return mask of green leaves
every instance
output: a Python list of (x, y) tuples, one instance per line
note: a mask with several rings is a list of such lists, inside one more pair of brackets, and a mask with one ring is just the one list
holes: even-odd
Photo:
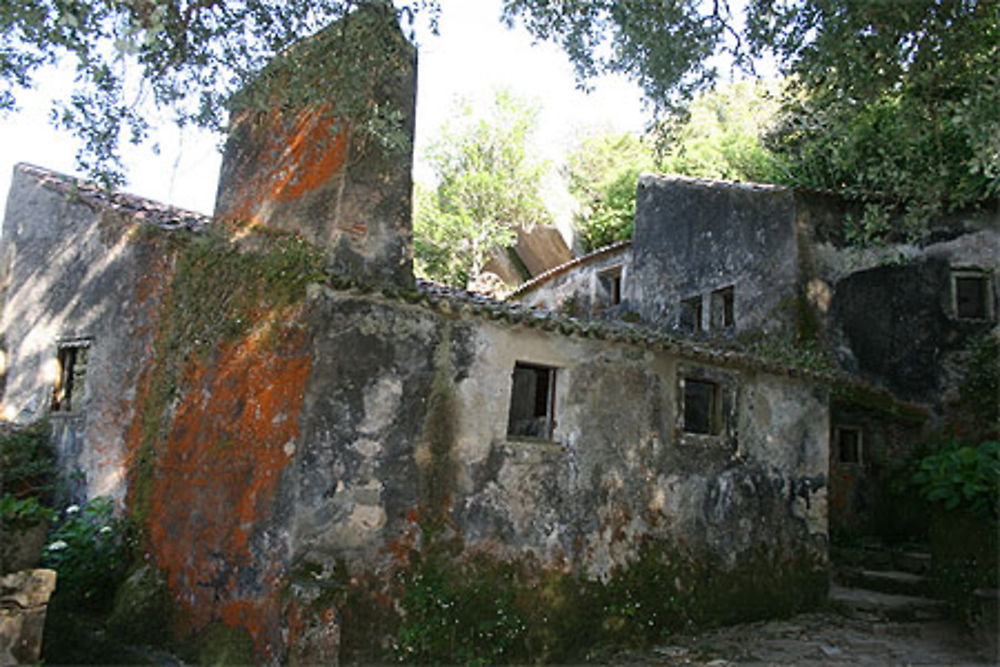
[(910, 479), (925, 499), (933, 503), (941, 503), (948, 511), (963, 507), (980, 516), (1000, 516), (1000, 441), (985, 441), (976, 446), (960, 446), (956, 444), (938, 453), (928, 456), (921, 461)]
[[(411, 29), (416, 15), (428, 15), (433, 25), (438, 9), (436, 0), (410, 0), (397, 9), (387, 0), (246, 0), (242, 2), (147, 0), (132, 2), (40, 0), (33, 2), (6, 2), (0, 9), (0, 110), (13, 110), (20, 90), (30, 87), (40, 67), (60, 60), (76, 67), (76, 85), (53, 104), (53, 123), (79, 137), (82, 145), (77, 155), (78, 165), (108, 187), (123, 184), (121, 146), (123, 142), (142, 143), (150, 132), (145, 119), (155, 110), (164, 112), (180, 125), (190, 123), (221, 132), (233, 106), (269, 106), (280, 103), (302, 106), (332, 104), (334, 116), (355, 121), (363, 132), (391, 146), (403, 135), (400, 119), (380, 107), (378, 86), (400, 68), (400, 59), (407, 57), (396, 35), (385, 27), (402, 19)], [(313, 56), (287, 68), (289, 53)]]
[(540, 194), (540, 184), (549, 169), (547, 163), (533, 159), (527, 152), (537, 124), (537, 108), (502, 89), (496, 93), (491, 108), (483, 115), (476, 114), (468, 104), (460, 104), (450, 123), (446, 125), (428, 151), (428, 160), (438, 180), (434, 192), (418, 187), (415, 199), (414, 228), (414, 251), (417, 273), (425, 277), (462, 287), (481, 273), (492, 252), (515, 244), (517, 227), (528, 228), (549, 222), (551, 218)]

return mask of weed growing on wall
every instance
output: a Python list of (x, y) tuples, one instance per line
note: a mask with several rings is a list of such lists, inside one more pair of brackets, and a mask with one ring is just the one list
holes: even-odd
[(606, 658), (617, 650), (663, 641), (678, 630), (787, 614), (814, 606), (825, 597), (828, 578), (825, 566), (804, 553), (768, 554), (744, 554), (738, 567), (726, 570), (666, 541), (650, 539), (643, 545), (634, 561), (613, 571), (606, 580), (589, 579), (566, 571), (544, 568), (530, 558), (512, 562), (483, 554), (460, 556), (451, 549), (433, 546), (414, 558), (401, 576), (400, 623), (394, 646), (396, 659), (403, 662), (481, 664), (514, 663), (568, 663)]
[(7, 530), (22, 530), (40, 521), (51, 520), (56, 514), (49, 508), (55, 488), (55, 461), (50, 439), (50, 426), (46, 420), (23, 428), (11, 427), (0, 436), (0, 526)]
[(319, 249), (293, 234), (268, 230), (248, 230), (236, 228), (213, 228), (210, 232), (196, 235), (171, 234), (169, 244), (175, 254), (173, 273), (162, 308), (153, 366), (150, 370), (141, 411), (143, 422), (131, 483), (133, 513), (141, 520), (148, 504), (148, 482), (155, 466), (155, 445), (163, 436), (168, 423), (170, 405), (181, 389), (178, 385), (188, 363), (202, 363), (222, 346), (250, 335), (259, 335), (263, 344), (275, 344), (293, 309), (304, 299), (308, 283), (324, 280), (323, 255)]
[(988, 334), (973, 342), (969, 347), (969, 357), (965, 367), (965, 379), (959, 390), (963, 401), (971, 408), (972, 416), (987, 428), (1000, 429), (1000, 337)]

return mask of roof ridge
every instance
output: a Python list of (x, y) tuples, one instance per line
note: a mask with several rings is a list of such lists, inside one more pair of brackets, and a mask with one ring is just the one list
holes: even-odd
[(125, 192), (110, 190), (91, 181), (26, 162), (18, 162), (14, 168), (15, 172), (29, 175), (38, 179), (43, 187), (74, 195), (91, 205), (126, 212), (140, 220), (168, 228), (184, 227), (193, 231), (200, 230), (212, 223), (213, 217), (206, 214), (157, 201), (146, 197)]
[(575, 267), (590, 262), (599, 257), (632, 245), (631, 239), (627, 239), (607, 245), (546, 270), (522, 284), (507, 296), (507, 300), (523, 294), (555, 276)]

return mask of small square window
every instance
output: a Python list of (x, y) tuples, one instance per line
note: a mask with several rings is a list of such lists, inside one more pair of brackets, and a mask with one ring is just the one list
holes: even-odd
[(89, 350), (85, 343), (73, 342), (59, 345), (57, 353), (58, 370), (53, 395), (51, 408), (53, 412), (70, 412), (81, 407), (82, 400), (84, 393), (84, 384)]
[(842, 463), (858, 464), (861, 463), (861, 451), (862, 441), (861, 432), (858, 428), (842, 427), (838, 427), (835, 431), (835, 439), (838, 461)]
[(720, 389), (718, 383), (702, 379), (684, 378), (683, 385), (683, 428), (685, 432), (690, 433), (709, 435), (719, 435), (722, 431), (722, 415), (720, 395)]
[(680, 313), (679, 324), (681, 329), (689, 332), (698, 333), (702, 331), (702, 297), (699, 295), (682, 300), (680, 304)]
[(962, 319), (973, 319), (982, 320), (991, 319), (992, 303), (991, 277), (986, 271), (968, 270), (958, 270), (952, 272), (952, 289), (955, 317)]
[(620, 266), (599, 274), (598, 278), (605, 302), (609, 305), (617, 305), (621, 303), (622, 285), (622, 271)]
[(734, 286), (728, 286), (712, 292), (710, 298), (710, 325), (712, 330), (721, 330), (729, 328), (734, 325)]
[(550, 440), (554, 429), (554, 416), (556, 369), (549, 367), (525, 363), (517, 362), (513, 371), (508, 426), (508, 436)]

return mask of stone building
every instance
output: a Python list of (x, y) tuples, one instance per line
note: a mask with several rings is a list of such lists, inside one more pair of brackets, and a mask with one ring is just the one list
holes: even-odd
[(958, 429), (971, 438), (997, 428), (996, 396), (991, 414), (969, 414), (965, 387), (975, 374), (996, 372), (997, 311), (1000, 288), (1000, 215), (996, 209), (972, 211), (933, 222), (930, 239), (921, 245), (899, 243), (864, 251), (847, 242), (845, 219), (859, 213), (843, 200), (827, 193), (765, 185), (648, 175), (639, 179), (634, 240), (604, 248), (555, 268), (522, 285), (511, 297), (529, 305), (556, 309), (584, 317), (626, 319), (669, 334), (746, 349), (768, 349), (790, 358), (799, 347), (805, 356), (821, 350), (841, 373), (871, 385), (871, 390), (839, 392), (832, 404), (830, 482), (832, 524), (844, 530), (869, 530), (878, 518), (885, 463), (906, 459), (934, 429)]
[[(362, 155), (347, 159), (350, 137), (335, 138), (297, 163), (277, 147), (323, 131), (319, 115), (303, 113), (238, 119), (226, 157), (216, 220), (95, 187), (30, 165), (16, 167), (0, 240), (5, 360), (3, 415), (18, 422), (50, 418), (68, 493), (77, 500), (109, 495), (141, 525), (150, 562), (162, 572), (175, 607), (174, 632), (185, 637), (221, 624), (245, 633), (264, 660), (329, 662), (341, 655), (377, 660), (391, 650), (391, 629), (408, 620), (400, 582), (443, 548), (456, 567), (514, 564), (523, 575), (512, 599), (556, 589), (617, 591), (622, 605), (643, 591), (655, 602), (625, 615), (620, 604), (573, 612), (542, 596), (517, 608), (537, 620), (516, 626), (532, 660), (551, 656), (566, 627), (619, 632), (637, 612), (643, 626), (747, 618), (808, 607), (826, 596), (829, 399), (826, 376), (621, 321), (593, 321), (494, 300), (415, 281), (410, 270), (410, 155)], [(414, 71), (410, 57), (385, 90), (412, 117)], [(629, 299), (627, 273), (608, 292)]]

